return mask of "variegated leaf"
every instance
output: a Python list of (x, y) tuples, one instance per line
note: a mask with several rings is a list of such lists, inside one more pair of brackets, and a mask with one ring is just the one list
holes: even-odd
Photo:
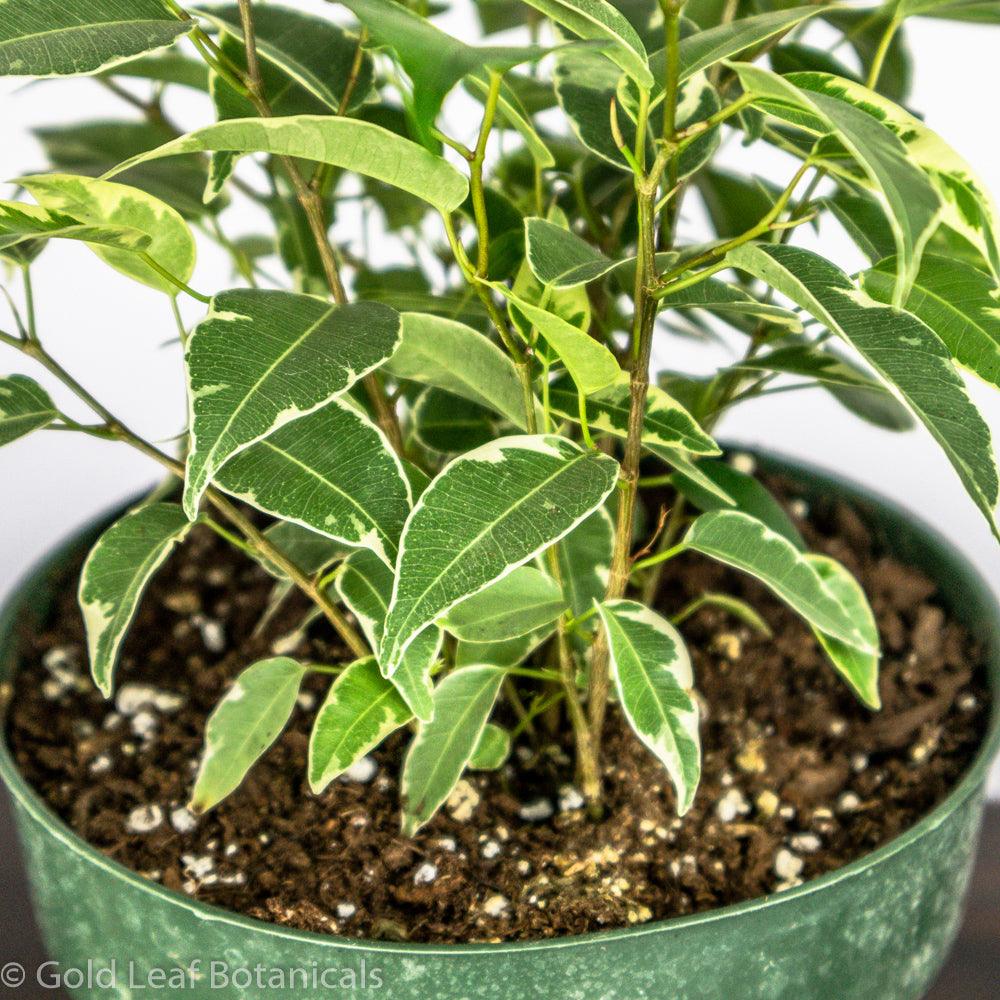
[(384, 369), (397, 378), (407, 379), (435, 386), (490, 409), (523, 428), (525, 419), (522, 391), (514, 364), (505, 353), (480, 332), (456, 321), (425, 313), (402, 312), (401, 342)]
[(37, 0), (4, 0), (0, 20), (0, 76), (46, 77), (91, 74), (110, 67), (143, 53), (166, 47), (195, 27), (195, 22), (180, 20), (159, 0), (65, 0), (61, 2), (41, 2)]
[(207, 812), (236, 789), (242, 782), (250, 769), (279, 736), (291, 717), (307, 669), (288, 657), (276, 657), (257, 662), (242, 672), (209, 718), (206, 728), (204, 750), (189, 807), (195, 813)]
[(315, 531), (353, 547), (369, 548), (389, 566), (394, 565), (402, 528), (411, 506), (411, 490), (401, 462), (382, 432), (357, 407), (341, 399), (332, 399), (319, 409), (283, 425), (230, 459), (217, 473), (217, 483), (223, 490), (273, 515)]
[(186, 350), (190, 410), (190, 443), (183, 505), (191, 518), (196, 516), (199, 500), (214, 476), (227, 460), (292, 420), (319, 408), (387, 359), (399, 344), (400, 314), (385, 306), (367, 302), (338, 306), (311, 297), (285, 292), (248, 289), (223, 292), (213, 298), (208, 315), (193, 331)]
[[(646, 448), (674, 448), (701, 455), (715, 455), (720, 453), (719, 447), (684, 407), (658, 386), (650, 386), (647, 395), (642, 439)], [(586, 398), (587, 419), (592, 432), (606, 433), (621, 438), (627, 437), (631, 400), (628, 374), (619, 372), (614, 385)], [(562, 377), (554, 382), (549, 391), (550, 405), (553, 412), (576, 422), (580, 422), (579, 399), (570, 381)]]
[(692, 695), (693, 678), (690, 657), (681, 636), (671, 624), (648, 607), (632, 600), (615, 600), (599, 604), (598, 611), (606, 633), (618, 698), (627, 719), (640, 739), (665, 766), (676, 791), (678, 815), (683, 815), (690, 809), (700, 779), (701, 759), (698, 706)]
[(797, 85), (795, 80), (806, 83), (798, 74), (786, 79), (758, 66), (734, 62), (733, 67), (746, 91), (770, 113), (784, 117), (813, 134), (835, 136), (854, 158), (870, 182), (884, 198), (897, 250), (897, 285), (894, 301), (898, 305), (905, 299), (916, 276), (924, 246), (940, 221), (943, 207), (941, 196), (922, 169), (915, 163), (903, 141), (881, 121), (838, 96)]
[(468, 191), (467, 179), (445, 160), (417, 144), (370, 122), (345, 117), (300, 115), (269, 119), (235, 119), (204, 127), (149, 151), (138, 154), (118, 165), (107, 177), (159, 158), (199, 152), (226, 152), (237, 154), (260, 152), (288, 156), (325, 163), (369, 177), (413, 194), (444, 213), (454, 211), (465, 201)]
[(315, 719), (309, 743), (308, 773), (310, 786), (314, 794), (320, 794), (332, 781), (396, 730), (407, 723), (413, 714), (393, 684), (382, 676), (376, 660), (370, 657), (350, 663), (334, 681)]
[(103, 533), (91, 550), (82, 569), (78, 596), (86, 630), (88, 652), (94, 681), (105, 696), (110, 697), (113, 687), (113, 674), (124, 638), (144, 591), (152, 576), (190, 529), (191, 525), (178, 505), (166, 503), (156, 503), (130, 511)]
[(654, 85), (654, 79), (649, 67), (645, 48), (638, 34), (621, 12), (606, 0), (525, 0), (534, 8), (583, 39), (610, 43), (603, 48), (607, 57), (642, 88), (648, 90)]
[[(196, 246), (188, 225), (177, 211), (156, 197), (135, 187), (88, 177), (63, 174), (43, 174), (19, 178), (18, 182), (49, 212), (67, 214), (89, 225), (115, 227), (143, 233), (150, 238), (144, 249), (155, 262), (185, 284), (193, 274), (196, 258)], [(98, 244), (90, 244), (95, 253), (110, 265), (123, 273), (172, 296), (177, 294), (178, 288), (153, 269), (131, 250)]]
[(497, 697), (504, 675), (502, 670), (489, 666), (472, 666), (453, 671), (439, 683), (434, 692), (434, 716), (431, 722), (421, 724), (406, 756), (401, 782), (404, 836), (412, 836), (429, 821), (451, 792), (476, 750)]
[[(337, 593), (354, 614), (371, 647), (378, 653), (381, 647), (385, 619), (391, 596), (394, 578), (392, 572), (369, 551), (359, 551), (348, 557), (335, 583)], [(431, 680), (431, 672), (440, 652), (443, 634), (439, 628), (432, 626), (425, 629), (408, 647), (399, 667), (390, 679), (418, 719), (429, 721), (433, 716), (433, 686)]]
[(874, 651), (863, 651), (848, 645), (814, 628), (817, 639), (836, 669), (859, 699), (870, 708), (877, 709), (881, 707), (878, 683), (880, 656), (880, 643), (877, 623), (862, 587), (850, 572), (841, 564), (829, 557), (810, 553), (805, 556), (835, 597), (852, 616)]
[(379, 662), (392, 676), (409, 644), (429, 624), (460, 602), (510, 573), (569, 532), (602, 503), (615, 486), (619, 464), (601, 452), (584, 450), (567, 439), (549, 435), (503, 437), (454, 460), (438, 475), (416, 503), (404, 530), (393, 593)]
[(0, 378), (0, 446), (6, 445), (20, 437), (46, 426), (58, 418), (59, 414), (47, 392), (35, 380), (16, 374)]
[[(959, 363), (996, 387), (1000, 387), (1000, 289), (995, 278), (960, 260), (924, 255), (919, 273), (905, 305), (907, 310), (922, 320), (943, 342)], [(880, 302), (891, 302), (892, 294), (891, 277), (894, 262), (890, 259), (881, 262), (861, 276), (864, 289)]]
[(552, 623), (566, 610), (567, 604), (558, 584), (547, 574), (532, 566), (522, 566), (485, 589), (454, 606), (439, 622), (444, 629), (461, 640), (476, 643), (499, 642), (524, 636)]
[(851, 647), (867, 653), (878, 652), (867, 632), (854, 618), (850, 609), (844, 607), (805, 555), (786, 539), (755, 518), (739, 511), (726, 510), (703, 514), (695, 520), (684, 539), (685, 546), (756, 577), (817, 629)]
[(944, 450), (967, 490), (1000, 538), (995, 514), (1000, 485), (991, 431), (968, 394), (965, 384), (952, 365), (949, 351), (933, 331), (914, 315), (883, 305), (858, 288), (842, 270), (810, 251), (790, 246), (748, 244), (729, 254), (731, 264), (760, 278), (793, 301), (855, 347), (867, 361), (888, 383), (894, 386)]

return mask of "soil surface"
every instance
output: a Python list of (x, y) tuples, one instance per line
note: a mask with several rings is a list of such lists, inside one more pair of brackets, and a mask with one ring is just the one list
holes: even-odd
[(23, 773), (73, 829), (111, 857), (170, 888), (262, 920), (346, 936), (427, 942), (493, 941), (575, 934), (696, 912), (783, 890), (848, 863), (900, 834), (943, 798), (966, 768), (980, 743), (989, 711), (980, 653), (935, 602), (935, 587), (925, 576), (883, 555), (856, 514), (842, 505), (809, 512), (788, 485), (789, 509), (811, 546), (844, 562), (862, 581), (872, 602), (883, 638), (882, 711), (873, 714), (857, 703), (827, 663), (805, 624), (752, 580), (691, 554), (673, 562), (660, 607), (670, 614), (706, 590), (728, 592), (752, 602), (775, 632), (769, 640), (718, 609), (704, 608), (683, 625), (703, 706), (704, 772), (693, 809), (679, 821), (666, 773), (610, 711), (606, 737), (608, 819), (596, 825), (585, 818), (565, 748), (522, 742), (504, 772), (468, 774), (440, 814), (413, 841), (400, 837), (397, 780), (404, 741), (394, 738), (317, 798), (305, 779), (309, 724), (329, 678), (310, 677), (289, 729), (236, 793), (208, 816), (192, 817), (184, 808), (199, 757), (206, 718), (238, 671), (257, 658), (279, 652), (332, 663), (344, 659), (323, 621), (296, 633), (306, 607), (295, 595), (255, 634), (272, 586), (265, 573), (200, 528), (157, 575), (126, 644), (115, 703), (104, 702), (89, 682), (74, 580), (68, 580), (48, 627), (22, 636), (25, 665), (16, 682), (9, 722), (9, 738)]

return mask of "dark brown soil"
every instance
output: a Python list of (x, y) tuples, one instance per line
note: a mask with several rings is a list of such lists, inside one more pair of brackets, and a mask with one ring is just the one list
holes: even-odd
[[(196, 824), (183, 812), (207, 716), (236, 672), (274, 647), (331, 663), (339, 654), (322, 622), (303, 641), (288, 640), (305, 608), (293, 597), (260, 637), (252, 634), (271, 587), (266, 577), (212, 535), (196, 532), (155, 580), (127, 644), (119, 681), (119, 710), (101, 699), (88, 681), (74, 587), (69, 584), (48, 630), (24, 636), (25, 665), (16, 684), (10, 722), (10, 743), (27, 778), (77, 832), (116, 860), (169, 887), (263, 920), (350, 936), (444, 942), (536, 938), (590, 931), (699, 911), (770, 893), (839, 867), (897, 836), (944, 797), (970, 762), (984, 732), (988, 699), (978, 668), (983, 658), (934, 601), (934, 585), (919, 573), (877, 553), (865, 528), (849, 509), (838, 507), (798, 521), (812, 546), (843, 561), (865, 583), (883, 635), (882, 712), (874, 715), (859, 705), (829, 668), (805, 625), (754, 582), (692, 555), (674, 563), (662, 606), (670, 612), (705, 590), (731, 592), (754, 603), (776, 634), (766, 640), (718, 610), (704, 609), (684, 625), (704, 705), (704, 777), (694, 807), (681, 822), (664, 771), (611, 712), (606, 738), (608, 819), (594, 826), (578, 807), (569, 758), (561, 748), (517, 747), (516, 769), (470, 776), (446, 808), (414, 841), (400, 837), (397, 790), (401, 743), (394, 739), (377, 753), (368, 780), (337, 781), (320, 797), (311, 796), (304, 776), (311, 702), (322, 695), (325, 680), (315, 676), (289, 730), (236, 794)], [(121, 705), (138, 683), (179, 695), (180, 708)]]

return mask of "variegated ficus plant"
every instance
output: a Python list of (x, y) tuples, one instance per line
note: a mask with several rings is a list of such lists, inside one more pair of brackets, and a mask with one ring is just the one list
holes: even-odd
[[(312, 601), (307, 626), (339, 635), (343, 662), (310, 663), (279, 655), (246, 666), (210, 719), (191, 807), (206, 810), (230, 793), (286, 725), (307, 674), (331, 675), (311, 733), (308, 782), (317, 793), (399, 728), (407, 732), (401, 802), (403, 830), (412, 835), (434, 815), (467, 768), (498, 768), (526, 730), (573, 740), (577, 783), (593, 815), (602, 812), (602, 731), (612, 701), (667, 771), (682, 814), (695, 796), (700, 771), (698, 685), (677, 623), (706, 602), (761, 628), (756, 610), (730, 595), (705, 593), (688, 607), (665, 608), (658, 589), (677, 554), (691, 550), (755, 576), (808, 622), (832, 666), (866, 706), (878, 708), (879, 631), (859, 583), (833, 559), (807, 552), (792, 522), (758, 479), (723, 459), (712, 430), (722, 413), (763, 394), (817, 386), (880, 427), (900, 430), (919, 420), (935, 438), (993, 529), (999, 482), (989, 428), (967, 393), (958, 365), (1000, 385), (1000, 259), (995, 208), (971, 168), (906, 106), (909, 65), (902, 28), (909, 16), (1000, 22), (992, 0), (889, 0), (881, 7), (757, 0), (487, 0), (447, 13), (435, 4), (363, 0), (289, 7), (263, 1), (189, 8), (169, 0), (4, 0), (0, 5), (0, 74), (39, 77), (90, 75), (133, 107), (130, 118), (40, 130), (52, 170), (18, 178), (15, 199), (0, 203), (0, 249), (25, 289), (8, 295), (15, 321), (0, 337), (74, 392), (95, 414), (87, 425), (61, 414), (39, 382), (18, 374), (0, 380), (0, 444), (43, 427), (98, 436), (133, 446), (170, 472), (170, 482), (103, 532), (85, 563), (79, 592), (95, 681), (110, 696), (116, 659), (147, 582), (196, 523), (212, 528), (273, 576), (276, 601), (296, 587)], [(177, 452), (139, 437), (50, 355), (33, 319), (29, 273), (50, 239), (80, 240), (116, 271), (167, 295), (183, 344), (189, 418)], [(871, 263), (857, 274), (797, 244), (796, 236), (828, 214), (840, 223)], [(725, 367), (692, 375), (657, 368), (683, 338), (719, 339), (734, 351)], [(194, 227), (232, 254), (235, 288), (196, 293)], [(170, 98), (180, 87), (204, 91), (216, 120), (175, 125)], [(224, 232), (248, 202), (274, 226), (266, 236)], [(714, 232), (685, 241), (685, 200), (700, 199)], [(788, 169), (772, 181), (751, 176), (755, 152), (769, 146)], [(712, 166), (725, 140), (743, 142), (744, 174)], [(192, 330), (180, 320), (179, 294), (206, 304)], [(453, 37), (441, 25), (477, 24), (489, 42)]]

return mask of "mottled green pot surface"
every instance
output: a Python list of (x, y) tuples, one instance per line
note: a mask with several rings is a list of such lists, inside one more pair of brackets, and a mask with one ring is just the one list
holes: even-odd
[[(987, 769), (1000, 741), (1000, 720), (994, 707), (989, 735), (969, 772), (943, 803), (905, 834), (859, 861), (784, 893), (709, 912), (629, 929), (547, 941), (496, 945), (411, 945), (341, 939), (278, 928), (207, 906), (145, 880), (95, 851), (67, 828), (22, 779), (4, 746), (0, 746), (0, 773), (13, 798), (39, 918), (50, 953), (62, 971), (78, 969), (92, 978), (73, 994), (96, 1000), (164, 995), (253, 1000), (274, 997), (336, 997), (353, 993), (389, 996), (395, 1000), (472, 1000), (476, 998), (567, 1000), (745, 1000), (758, 997), (803, 1000), (914, 1000), (922, 995), (941, 964), (957, 928), (980, 825)], [(1000, 608), (986, 585), (940, 536), (908, 514), (861, 489), (792, 463), (768, 462), (771, 467), (794, 474), (806, 496), (839, 494), (857, 505), (894, 554), (931, 574), (952, 614), (986, 643), (994, 701), (1000, 702)], [(0, 617), (0, 679), (16, 667), (15, 631), (44, 614), (52, 593), (50, 580), (93, 532), (83, 532), (29, 576)], [(194, 978), (173, 970), (194, 968)], [(160, 991), (140, 987), (159, 982)]]

